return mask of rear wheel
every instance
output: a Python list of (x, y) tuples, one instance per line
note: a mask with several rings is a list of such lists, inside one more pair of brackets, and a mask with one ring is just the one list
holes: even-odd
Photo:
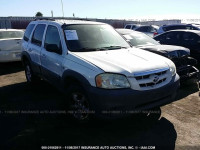
[(25, 74), (27, 81), (27, 83), (32, 84), (38, 83), (39, 80), (40, 82), (40, 78), (33, 74), (33, 72), (30, 64), (27, 60), (24, 64), (25, 66)]

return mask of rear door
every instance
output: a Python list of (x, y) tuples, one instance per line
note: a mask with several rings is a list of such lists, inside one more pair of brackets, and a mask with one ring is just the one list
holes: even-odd
[(29, 24), (26, 29), (25, 33), (24, 34), (22, 45), (22, 51), (28, 51), (28, 47), (29, 43), (31, 40), (30, 39), (32, 38), (30, 38), (32, 34), (32, 32), (35, 26), (35, 24)]
[(33, 64), (32, 63), (33, 68), (31, 69), (34, 69), (34, 72), (39, 73), (40, 73), (40, 67), (41, 63), (40, 58), (40, 54), (42, 49), (41, 45), (42, 47), (42, 42), (44, 34), (45, 28), (46, 28), (46, 24), (38, 24), (35, 29), (32, 36), (31, 41), (31, 46), (29, 46), (29, 50), (28, 48), (29, 53), (31, 56), (31, 57)]
[(160, 35), (154, 38), (155, 40), (160, 41), (161, 44), (172, 45), (180, 45), (180, 38), (181, 34), (179, 32), (173, 31), (175, 32), (168, 32)]
[(62, 55), (62, 45), (61, 41), (59, 28), (55, 25), (48, 25), (46, 32), (46, 34), (44, 40), (44, 45), (41, 52), (41, 57), (42, 73), (45, 79), (56, 85), (57, 84), (58, 84), (61, 78), (62, 70), (62, 63), (64, 58)]

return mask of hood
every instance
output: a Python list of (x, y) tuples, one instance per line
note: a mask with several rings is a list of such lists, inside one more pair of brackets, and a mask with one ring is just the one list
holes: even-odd
[(127, 76), (133, 76), (133, 73), (137, 73), (147, 71), (157, 70), (158, 69), (169, 68), (167, 61), (171, 61), (159, 55), (143, 50), (135, 48), (128, 48), (130, 49), (110, 50), (105, 51), (85, 52), (74, 52), (74, 54), (83, 59), (95, 65), (100, 68), (106, 72), (117, 73), (123, 74)]
[(153, 51), (157, 51), (166, 52), (164, 53), (169, 52), (170, 52), (178, 50), (188, 51), (186, 52), (190, 53), (190, 50), (184, 47), (171, 45), (145, 45), (143, 46), (137, 47), (145, 50)]

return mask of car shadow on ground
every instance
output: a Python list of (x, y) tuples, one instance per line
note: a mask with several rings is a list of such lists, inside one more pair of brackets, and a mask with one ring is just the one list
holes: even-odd
[(151, 119), (141, 121), (136, 119), (128, 120), (124, 120), (110, 121), (108, 122), (104, 121), (98, 122), (94, 122), (90, 124), (85, 125), (72, 123), (65, 119), (57, 119), (62, 117), (57, 117), (53, 119), (44, 119), (39, 120), (29, 119), (24, 120), (26, 125), (19, 122), (20, 121), (15, 122), (15, 127), (11, 127), (11, 130), (20, 124), (20, 125), (24, 127), (13, 136), (8, 139), (5, 143), (5, 147), (9, 149), (39, 149), (43, 146), (57, 145), (58, 146), (122, 146), (153, 146), (157, 149), (164, 149), (171, 150), (175, 148), (175, 144), (177, 136), (176, 130), (171, 122), (165, 118), (161, 118), (160, 120), (149, 120)]
[(0, 63), (0, 75), (4, 75), (18, 72), (24, 70), (23, 67), (22, 62), (20, 61), (16, 62), (12, 62), (4, 63)]
[(194, 79), (190, 79), (190, 80), (185, 81), (181, 83), (181, 86), (178, 92), (177, 97), (176, 99), (179, 100), (188, 96), (189, 95), (190, 95), (199, 91), (198, 86), (195, 80)]
[(39, 149), (43, 146), (55, 145), (62, 146), (67, 146), (71, 145), (84, 146), (82, 145), (90, 146), (94, 145), (99, 146), (111, 146), (115, 145), (124, 146), (124, 145), (131, 146), (154, 146), (158, 149), (174, 149), (177, 136), (176, 130), (171, 122), (165, 118), (160, 119), (153, 117), (146, 118), (137, 117), (113, 120), (111, 121), (94, 121), (88, 124), (81, 124), (72, 122), (65, 114), (23, 114), (18, 112), (25, 110), (60, 110), (62, 104), (62, 100), (66, 98), (53, 87), (45, 82), (42, 81), (41, 83), (32, 88), (24, 82), (3, 87), (0, 88), (1, 101), (0, 104), (0, 131), (1, 135), (0, 140), (1, 145), (10, 150), (13, 149)]

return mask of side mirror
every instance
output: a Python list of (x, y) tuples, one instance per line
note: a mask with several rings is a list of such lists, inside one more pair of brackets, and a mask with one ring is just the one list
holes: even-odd
[(47, 44), (46, 46), (46, 50), (50, 52), (53, 52), (58, 54), (62, 54), (62, 52), (56, 44)]

